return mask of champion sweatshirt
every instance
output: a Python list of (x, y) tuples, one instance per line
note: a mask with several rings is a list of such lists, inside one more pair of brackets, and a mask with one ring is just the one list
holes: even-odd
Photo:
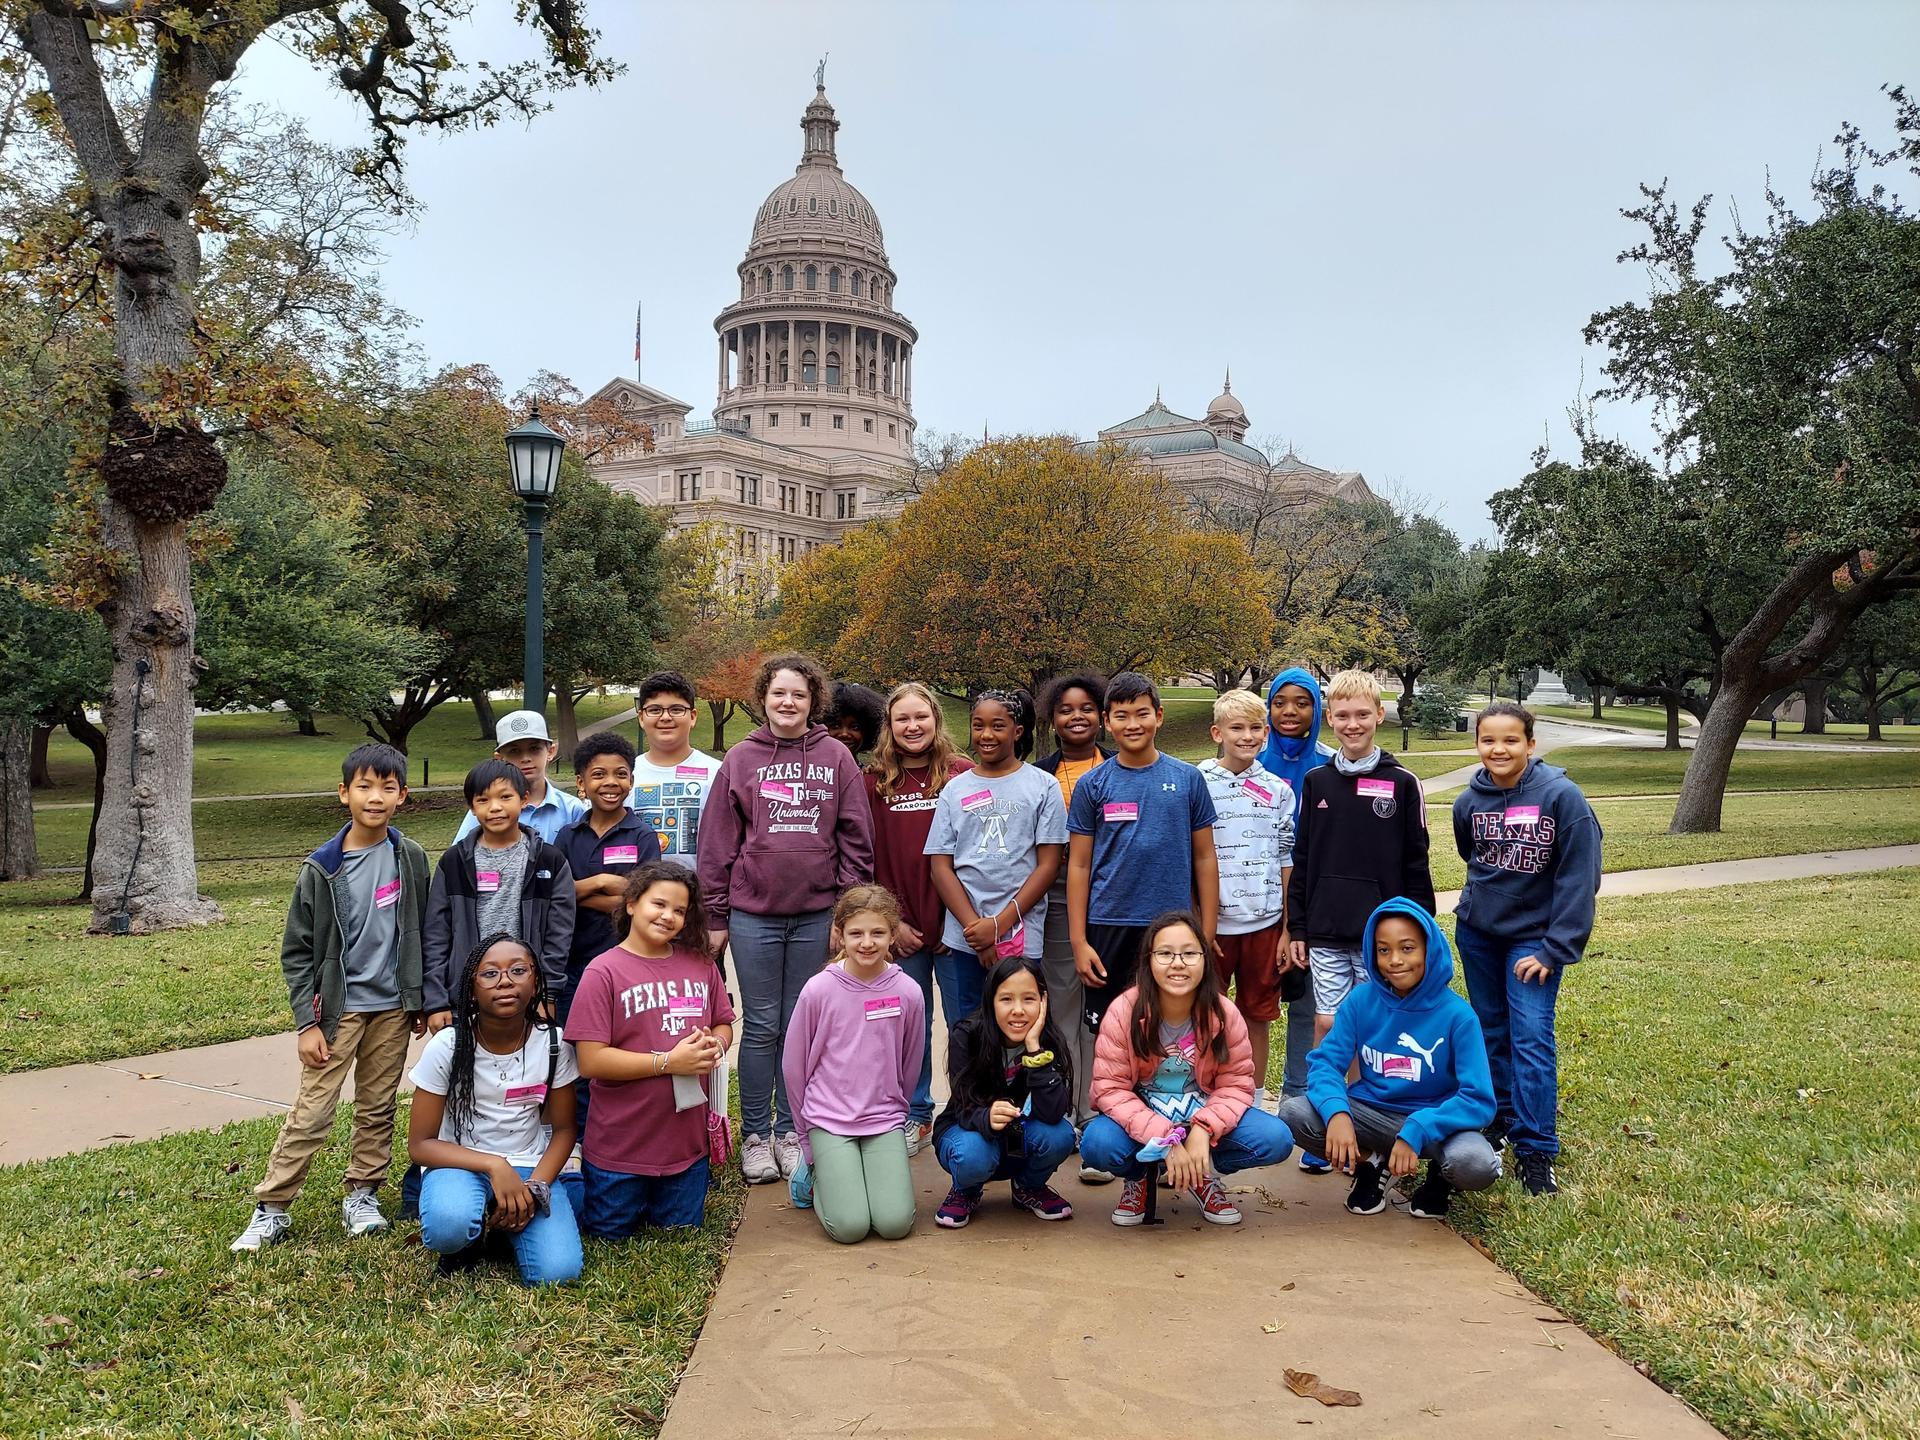
[(809, 1131), (816, 1127), (843, 1138), (873, 1136), (904, 1125), (925, 1050), (925, 1004), (916, 982), (899, 967), (890, 963), (875, 981), (864, 984), (833, 962), (804, 985), (788, 1025), (782, 1059), (783, 1073), (803, 1152), (812, 1165)]
[[(1485, 1043), (1479, 1022), (1467, 1001), (1449, 989), (1454, 970), (1452, 949), (1431, 913), (1410, 899), (1398, 898), (1381, 903), (1365, 923), (1364, 948), (1372, 983), (1356, 986), (1337, 1010), (1330, 1034), (1309, 1054), (1307, 1096), (1324, 1121), (1350, 1111), (1352, 1098), (1407, 1116), (1398, 1135), (1417, 1153), (1457, 1132), (1484, 1127), (1494, 1119), (1495, 1104)], [(1404, 998), (1382, 979), (1375, 961), (1374, 930), (1381, 919), (1391, 915), (1408, 916), (1421, 926), (1426, 936), (1426, 969), (1422, 980)], [(1345, 1074), (1357, 1057), (1359, 1076), (1349, 1086)]]
[(850, 751), (816, 724), (796, 738), (779, 738), (763, 725), (728, 750), (714, 779), (715, 790), (702, 813), (697, 862), (708, 917), (714, 928), (725, 928), (734, 908), (756, 915), (799, 915), (829, 909), (845, 888), (873, 880), (873, 831), (864, 778)]
[(1578, 962), (1592, 931), (1596, 896), (1602, 876), (1602, 830), (1585, 796), (1563, 770), (1533, 758), (1512, 790), (1499, 787), (1482, 767), (1453, 804), (1455, 844), (1469, 871), (1455, 911), (1458, 921), (1484, 933), (1517, 942), (1539, 941), (1541, 959), (1558, 968)]

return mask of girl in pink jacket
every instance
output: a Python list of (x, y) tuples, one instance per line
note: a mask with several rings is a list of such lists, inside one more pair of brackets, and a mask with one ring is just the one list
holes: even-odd
[(1144, 1221), (1147, 1166), (1163, 1163), (1168, 1184), (1193, 1195), (1205, 1220), (1222, 1225), (1240, 1224), (1242, 1213), (1229, 1201), (1218, 1175), (1282, 1162), (1294, 1146), (1286, 1123), (1253, 1105), (1255, 1083), (1250, 1042), (1243, 1018), (1221, 995), (1196, 916), (1185, 911), (1158, 916), (1145, 933), (1138, 972), (1142, 980), (1109, 1005), (1095, 1044), (1090, 1099), (1097, 1113), (1081, 1135), (1081, 1160), (1125, 1181), (1112, 1223), (1131, 1227)]

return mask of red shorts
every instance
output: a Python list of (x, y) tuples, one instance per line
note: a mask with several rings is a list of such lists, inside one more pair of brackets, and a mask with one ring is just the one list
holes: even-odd
[(1222, 952), (1215, 960), (1215, 969), (1223, 990), (1231, 980), (1234, 986), (1234, 1003), (1248, 1022), (1261, 1023), (1277, 1020), (1281, 1012), (1280, 977), (1278, 973), (1280, 926), (1273, 926), (1259, 931), (1237, 935), (1219, 934), (1217, 938)]

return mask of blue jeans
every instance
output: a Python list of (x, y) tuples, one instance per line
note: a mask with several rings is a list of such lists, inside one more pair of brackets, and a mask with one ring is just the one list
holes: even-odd
[(737, 1076), (743, 1136), (772, 1137), (795, 1129), (780, 1062), (787, 1028), (803, 985), (823, 968), (829, 953), (831, 909), (790, 916), (761, 916), (735, 910), (730, 917), (729, 944), (741, 993), (742, 1028)]
[(911, 1098), (908, 1115), (909, 1121), (916, 1125), (930, 1123), (934, 1112), (932, 1093), (932, 1026), (934, 1009), (933, 984), (935, 948), (927, 947), (899, 959), (897, 963), (917, 984), (923, 996), (924, 1012), (925, 1045), (920, 1073)]
[(586, 1233), (602, 1239), (626, 1239), (649, 1225), (663, 1229), (700, 1226), (704, 1219), (704, 1205), (710, 1183), (710, 1162), (705, 1156), (680, 1173), (660, 1176), (607, 1171), (582, 1160), (585, 1193), (584, 1226)]
[(936, 954), (933, 962), (934, 976), (939, 986), (942, 1010), (949, 1031), (960, 1019), (980, 1009), (986, 970), (975, 953), (965, 950), (943, 949)]
[[(456, 1168), (431, 1168), (424, 1172), (420, 1195), (421, 1244), (438, 1254), (453, 1256), (481, 1240), (488, 1201), (492, 1198), (491, 1181), (484, 1175)], [(522, 1282), (529, 1286), (560, 1284), (575, 1280), (581, 1272), (583, 1256), (579, 1230), (566, 1186), (555, 1184), (551, 1189), (549, 1214), (534, 1216), (522, 1230), (510, 1236)], [(532, 1167), (514, 1167), (523, 1180), (532, 1174)]]
[(986, 1136), (955, 1123), (941, 1134), (936, 1146), (938, 1162), (951, 1176), (954, 1187), (965, 1190), (977, 1189), (994, 1180), (1010, 1180), (1026, 1190), (1044, 1187), (1053, 1173), (1075, 1148), (1075, 1133), (1072, 1124), (1064, 1120), (1048, 1124), (1029, 1121), (1024, 1124), (1024, 1155), (1007, 1156), (1001, 1138)]
[(1557, 967), (1544, 982), (1522, 982), (1512, 971), (1519, 958), (1539, 952), (1539, 941), (1521, 942), (1493, 936), (1462, 923), (1456, 925), (1455, 947), (1461, 957), (1468, 997), (1483, 1030), (1496, 1102), (1496, 1124), (1504, 1127), (1516, 1154), (1558, 1155), (1556, 1009), (1562, 973)]
[[(1293, 1136), (1287, 1124), (1264, 1110), (1250, 1108), (1231, 1132), (1218, 1138), (1212, 1147), (1212, 1170), (1221, 1174), (1279, 1164), (1293, 1149)], [(1081, 1161), (1123, 1179), (1138, 1179), (1146, 1174), (1148, 1163), (1135, 1158), (1140, 1145), (1116, 1122), (1104, 1114), (1095, 1116), (1081, 1133), (1080, 1146)]]

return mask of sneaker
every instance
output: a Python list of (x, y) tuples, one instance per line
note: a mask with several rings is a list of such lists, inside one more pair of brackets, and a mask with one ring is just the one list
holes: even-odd
[(980, 1187), (966, 1188), (953, 1186), (935, 1213), (936, 1225), (950, 1229), (964, 1228), (970, 1221), (981, 1200), (983, 1191)]
[(1073, 1212), (1070, 1204), (1049, 1186), (1045, 1185), (1030, 1189), (1016, 1182), (1012, 1186), (1012, 1199), (1016, 1207), (1027, 1211), (1042, 1221), (1062, 1221), (1071, 1219)]
[(1411, 1196), (1409, 1207), (1411, 1214), (1420, 1218), (1445, 1219), (1455, 1188), (1442, 1177), (1437, 1165), (1430, 1163), (1424, 1180)]
[(230, 1245), (230, 1250), (237, 1253), (256, 1252), (266, 1246), (277, 1244), (288, 1238), (291, 1226), (290, 1214), (283, 1208), (257, 1204), (246, 1228)]
[(932, 1127), (931, 1122), (914, 1123), (910, 1121), (905, 1128), (906, 1144), (906, 1151), (909, 1157), (917, 1155), (930, 1142)]
[(1113, 1224), (1124, 1227), (1140, 1226), (1144, 1221), (1146, 1209), (1146, 1182), (1144, 1178), (1123, 1180), (1121, 1197), (1111, 1216)]
[(1538, 1152), (1526, 1152), (1516, 1156), (1521, 1180), (1526, 1193), (1532, 1196), (1554, 1195), (1558, 1192), (1552, 1157)]
[(342, 1208), (343, 1224), (349, 1235), (359, 1237), (386, 1231), (391, 1227), (380, 1207), (376, 1193), (372, 1188), (362, 1187), (352, 1191), (343, 1199)]
[(1363, 1161), (1356, 1165), (1353, 1184), (1344, 1203), (1347, 1210), (1357, 1215), (1371, 1215), (1380, 1213), (1386, 1206), (1382, 1167), (1375, 1162)]
[(770, 1141), (766, 1136), (749, 1135), (743, 1139), (741, 1147), (741, 1166), (744, 1179), (750, 1184), (773, 1183), (781, 1178)]
[(450, 1254), (440, 1254), (436, 1256), (436, 1274), (442, 1278), (471, 1271), (479, 1267), (486, 1257), (486, 1245), (482, 1242), (476, 1242), (461, 1250)]
[(1206, 1221), (1219, 1225), (1228, 1226), (1240, 1224), (1243, 1218), (1238, 1208), (1232, 1204), (1217, 1174), (1210, 1174), (1204, 1183), (1188, 1191), (1200, 1205), (1203, 1217)]
[(1298, 1166), (1301, 1171), (1310, 1175), (1324, 1175), (1330, 1173), (1332, 1167), (1325, 1159), (1302, 1150), (1299, 1157)]
[(790, 1179), (803, 1161), (798, 1135), (791, 1131), (777, 1137), (773, 1143), (773, 1150), (779, 1177)]
[(1112, 1183), (1116, 1177), (1111, 1173), (1084, 1162), (1079, 1168), (1078, 1177), (1082, 1183), (1090, 1185), (1098, 1185)]

